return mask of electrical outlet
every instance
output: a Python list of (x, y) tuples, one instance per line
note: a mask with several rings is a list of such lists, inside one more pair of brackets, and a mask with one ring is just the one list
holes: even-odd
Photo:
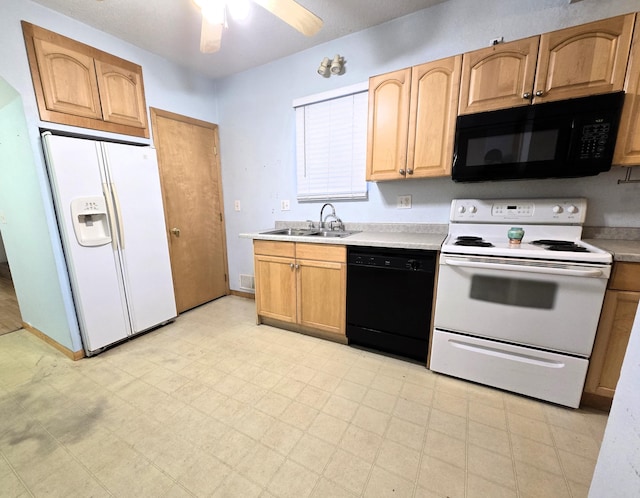
[(490, 46), (496, 45), (504, 42), (504, 37), (500, 36), (502, 37), (497, 37), (490, 40), (489, 42)]
[(7, 222), (4, 211), (0, 212), (0, 224), (6, 224)]
[(290, 210), (290, 201), (288, 200), (281, 200), (281, 211), (286, 211)]
[(235, 200), (234, 203), (234, 210), (237, 211), (241, 211), (241, 205), (240, 200)]
[(412, 200), (412, 196), (410, 195), (402, 195), (397, 197), (397, 208), (402, 209), (409, 209), (411, 208)]

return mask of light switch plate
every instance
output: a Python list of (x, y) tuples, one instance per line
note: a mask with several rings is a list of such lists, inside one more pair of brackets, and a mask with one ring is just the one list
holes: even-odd
[(286, 211), (290, 210), (290, 201), (288, 200), (281, 200), (281, 211)]
[(235, 200), (234, 203), (234, 210), (237, 211), (241, 211), (241, 204), (239, 200)]

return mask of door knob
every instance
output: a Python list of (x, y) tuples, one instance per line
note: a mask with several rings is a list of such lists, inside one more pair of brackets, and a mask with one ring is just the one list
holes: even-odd
[(170, 231), (171, 233), (177, 237), (181, 236), (180, 235), (180, 229), (178, 228), (172, 228)]

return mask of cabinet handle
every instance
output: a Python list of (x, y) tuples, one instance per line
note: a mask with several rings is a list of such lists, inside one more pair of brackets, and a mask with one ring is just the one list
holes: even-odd
[(535, 92), (535, 96), (539, 97), (542, 96), (543, 96), (544, 92), (540, 90), (539, 90)]
[(523, 95), (523, 98), (526, 99), (531, 99), (531, 93), (527, 92), (526, 91)]
[(295, 264), (295, 268), (296, 270), (300, 268), (300, 265), (299, 264)]
[(180, 229), (178, 228), (173, 228), (169, 231), (171, 231), (171, 233), (177, 237), (181, 236), (180, 235)]
[(407, 169), (407, 173), (408, 175), (412, 175), (413, 173), (413, 169)]
[(290, 268), (293, 269), (294, 269), (295, 266), (294, 263), (290, 263)]
[(404, 176), (405, 175), (405, 171), (404, 169), (400, 169), (399, 172), (399, 174)]

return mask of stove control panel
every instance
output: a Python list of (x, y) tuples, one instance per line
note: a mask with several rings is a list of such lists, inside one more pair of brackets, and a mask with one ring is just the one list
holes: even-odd
[(541, 224), (582, 225), (585, 220), (587, 203), (586, 199), (580, 198), (559, 199), (555, 198), (547, 199), (453, 199), (451, 207), (450, 222), (475, 223), (512, 223), (518, 221), (528, 224)]

